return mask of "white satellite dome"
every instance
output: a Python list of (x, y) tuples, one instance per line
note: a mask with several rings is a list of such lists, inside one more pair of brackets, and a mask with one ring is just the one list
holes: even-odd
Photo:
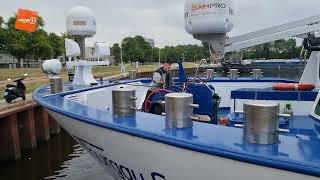
[(50, 60), (45, 60), (42, 65), (42, 69), (44, 73), (51, 75), (57, 75), (61, 72), (62, 66), (61, 62), (57, 59), (52, 59)]
[(92, 12), (89, 8), (82, 6), (76, 6), (71, 9), (68, 13), (66, 21), (67, 31), (68, 34), (72, 36), (93, 37), (96, 33), (96, 21), (94, 16)]
[(234, 14), (234, 9), (232, 0), (186, 0), (185, 5), (185, 28), (187, 32), (193, 35), (208, 34), (221, 33), (225, 33), (229, 32), (233, 28)]

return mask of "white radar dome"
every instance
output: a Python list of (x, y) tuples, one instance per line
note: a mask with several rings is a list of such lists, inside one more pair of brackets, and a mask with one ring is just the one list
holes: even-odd
[(61, 72), (62, 66), (61, 62), (57, 59), (52, 59), (50, 60), (45, 60), (42, 65), (42, 69), (44, 73), (51, 75), (57, 75)]
[(96, 33), (96, 21), (94, 16), (92, 12), (89, 8), (82, 6), (77, 6), (75, 7), (74, 7), (69, 11), (66, 19), (67, 33), (72, 36), (93, 37)]
[(100, 58), (105, 58), (109, 56), (110, 56), (111, 52), (110, 54), (110, 50), (108, 44), (103, 42), (104, 43), (95, 43), (94, 46), (95, 53), (95, 57)]
[(194, 35), (205, 34), (226, 33), (232, 30), (233, 26), (234, 16), (234, 9), (232, 0), (186, 0), (185, 5), (185, 28), (188, 33)]
[(80, 53), (80, 48), (78, 44), (78, 43), (71, 39), (65, 39), (65, 43), (66, 55), (68, 57), (75, 57), (80, 56), (81, 52)]

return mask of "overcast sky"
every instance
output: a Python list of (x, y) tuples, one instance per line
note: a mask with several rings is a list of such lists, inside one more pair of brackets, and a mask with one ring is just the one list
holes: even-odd
[[(149, 38), (155, 39), (156, 46), (162, 47), (166, 45), (189, 44), (199, 43), (199, 41), (195, 40), (185, 31), (183, 14), (184, 8), (184, 0), (27, 0), (1, 0), (0, 15), (6, 18), (11, 17), (18, 8), (23, 8), (35, 10), (45, 19), (46, 23), (45, 29), (50, 32), (60, 33), (66, 31), (65, 22), (66, 15), (69, 9), (77, 5), (83, 5), (88, 7), (94, 12), (98, 25), (97, 33), (94, 37), (87, 40), (87, 44), (90, 45), (96, 41), (102, 41), (107, 42), (111, 45), (116, 42), (120, 42), (124, 37), (137, 35), (139, 34)], [(320, 0), (235, 0), (237, 4), (237, 16), (234, 28), (230, 34), (232, 36), (294, 20), (320, 14)]]

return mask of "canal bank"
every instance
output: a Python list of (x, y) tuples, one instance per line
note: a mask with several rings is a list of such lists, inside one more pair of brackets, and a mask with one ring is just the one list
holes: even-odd
[(21, 153), (23, 150), (34, 149), (40, 144), (48, 141), (52, 135), (59, 134), (61, 130), (59, 125), (55, 121), (45, 110), (32, 100), (28, 100), (26, 101), (22, 101), (0, 108), (0, 133), (1, 131), (0, 140), (1, 149), (0, 158), (0, 162), (5, 162), (21, 158)]

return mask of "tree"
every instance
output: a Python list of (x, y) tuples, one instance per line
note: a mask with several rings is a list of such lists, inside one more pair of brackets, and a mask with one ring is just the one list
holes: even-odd
[(0, 52), (6, 52), (8, 48), (9, 35), (8, 34), (7, 30), (2, 27), (2, 24), (4, 24), (4, 21), (2, 17), (0, 15)]
[(205, 42), (202, 42), (202, 46), (201, 51), (202, 49), (201, 55), (202, 53), (202, 58), (209, 57), (210, 55), (209, 48), (209, 44)]
[[(152, 50), (152, 57), (151, 61), (154, 62), (158, 62), (159, 60), (159, 52), (160, 48), (156, 47), (155, 46)], [(161, 55), (161, 52), (160, 53)]]
[(114, 58), (116, 64), (120, 64), (121, 62), (121, 49), (119, 44), (117, 43), (115, 43), (111, 48), (111, 55), (115, 57)]
[(44, 28), (45, 24), (45, 23), (44, 19), (40, 16), (38, 17), (37, 26), (36, 30), (37, 28), (37, 30), (42, 29)]
[(10, 30), (9, 33), (10, 38), (8, 42), (8, 52), (15, 57), (19, 59), (26, 59), (29, 53), (30, 45), (30, 40), (29, 42), (30, 36), (30, 34), (24, 31), (22, 31)]
[(152, 48), (150, 44), (146, 42), (142, 36), (137, 36), (133, 37), (127, 37), (123, 39), (121, 47), (122, 47), (123, 57), (123, 61), (126, 62), (133, 62), (138, 61), (142, 63), (149, 62), (151, 61), (152, 57)]
[(54, 53), (53, 47), (51, 46), (49, 38), (48, 33), (41, 29), (40, 29), (35, 32), (36, 33), (31, 33), (31, 35), (30, 42), (31, 40), (30, 52), (32, 51), (30, 58), (35, 59), (48, 59), (53, 57)]
[(0, 16), (0, 29), (4, 23), (4, 20), (2, 16)]
[(286, 58), (288, 59), (295, 58), (299, 57), (300, 52), (297, 47), (296, 44), (296, 40), (291, 38), (290, 39), (286, 41), (285, 51), (286, 53)]
[(274, 42), (260, 45), (242, 50), (237, 52), (230, 53), (229, 52), (227, 57), (233, 57), (235, 56), (229, 54), (241, 53), (243, 55), (243, 59), (257, 59), (261, 58), (270, 59), (284, 59), (299, 58), (300, 52), (302, 47), (297, 47), (296, 40), (291, 38), (292, 39), (284, 40), (278, 40)]
[(16, 15), (12, 16), (14, 17), (10, 17), (6, 23), (4, 28), (0, 28), (0, 50), (8, 52), (14, 56), (19, 59), (46, 59), (59, 56), (63, 54), (64, 50), (64, 43), (62, 38), (53, 33), (48, 34), (44, 29), (45, 23), (42, 17), (38, 17), (38, 22), (37, 26), (36, 31), (32, 33), (25, 31), (16, 30), (15, 27)]
[(64, 39), (63, 39), (59, 36), (54, 33), (50, 33), (48, 38), (50, 46), (53, 48), (53, 57), (56, 58), (59, 56), (63, 55), (64, 51)]
[(270, 59), (271, 55), (271, 45), (272, 47), (271, 43), (264, 43), (266, 44), (259, 45), (254, 47), (257, 58), (259, 59), (261, 58)]
[(207, 59), (210, 56), (208, 46), (207, 47), (196, 45), (179, 45), (175, 47), (173, 46), (166, 46), (162, 49), (161, 50), (161, 59), (163, 59), (163, 62), (176, 63), (177, 61), (181, 61), (184, 59), (183, 58), (188, 62), (192, 62), (196, 60), (196, 61), (205, 58), (203, 59)]
[[(133, 62), (138, 61), (142, 63), (149, 62), (158, 62), (159, 58), (159, 47), (153, 47), (145, 41), (143, 37), (138, 35), (134, 37), (127, 37), (123, 39), (121, 45), (123, 54), (123, 58), (124, 62)], [(203, 43), (203, 45), (189, 45), (167, 46), (163, 47), (165, 48), (160, 49), (161, 53), (161, 62), (165, 62), (174, 63), (183, 59), (183, 53), (186, 61), (191, 61), (198, 60), (204, 58), (206, 59), (210, 56), (208, 44)], [(120, 62), (120, 47), (117, 43), (112, 46), (111, 51), (112, 54), (115, 58), (116, 62)]]
[(273, 57), (271, 58), (278, 59), (276, 58), (282, 59), (286, 58), (285, 56), (285, 52), (286, 40), (282, 39), (283, 40), (278, 40), (273, 43), (273, 52), (274, 50)]
[(135, 52), (134, 51), (134, 39), (132, 37), (128, 37), (123, 39), (121, 45), (122, 51), (123, 61), (126, 63), (132, 60), (134, 57)]
[(135, 47), (138, 52), (139, 52), (141, 56), (139, 57), (138, 58), (137, 56), (135, 61), (139, 61), (139, 58), (140, 58), (143, 60), (139, 62), (145, 63), (143, 62), (151, 62), (153, 58), (152, 55), (152, 46), (147, 42), (146, 42), (142, 36), (136, 36), (134, 39), (136, 43), (136, 47)]
[(15, 29), (16, 14), (15, 13), (14, 17), (10, 17), (6, 23), (5, 22), (6, 28), (10, 30)]

